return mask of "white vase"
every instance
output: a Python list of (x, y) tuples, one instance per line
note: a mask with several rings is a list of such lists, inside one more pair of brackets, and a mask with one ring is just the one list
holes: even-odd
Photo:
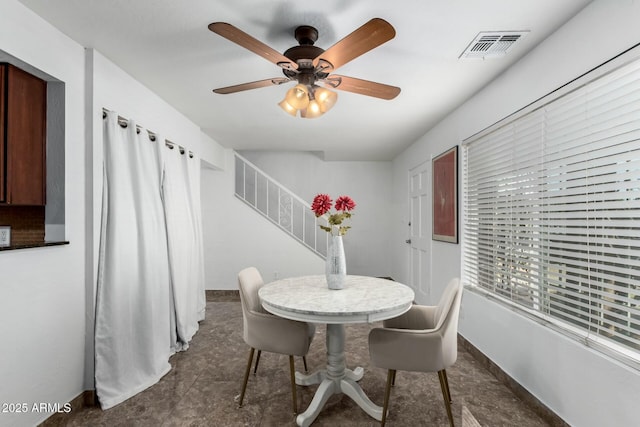
[(331, 244), (328, 249), (326, 260), (326, 266), (325, 270), (327, 283), (329, 289), (334, 289), (336, 290), (343, 289), (346, 276), (346, 262), (342, 238), (342, 236), (332, 236)]

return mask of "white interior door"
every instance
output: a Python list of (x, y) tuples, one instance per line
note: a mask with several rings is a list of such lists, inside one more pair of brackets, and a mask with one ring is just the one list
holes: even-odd
[(430, 211), (428, 203), (429, 199), (430, 179), (430, 162), (426, 162), (409, 171), (410, 241), (410, 271), (411, 285), (415, 292), (417, 302), (423, 304), (429, 302), (430, 286), (429, 282), (430, 264), (430, 221), (427, 215)]

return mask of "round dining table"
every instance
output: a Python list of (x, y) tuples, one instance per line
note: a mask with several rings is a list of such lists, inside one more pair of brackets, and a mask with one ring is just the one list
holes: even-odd
[(382, 420), (382, 407), (375, 404), (368, 398), (358, 383), (364, 373), (363, 368), (347, 369), (345, 358), (345, 324), (356, 323), (370, 323), (395, 317), (409, 310), (414, 300), (414, 293), (412, 289), (400, 283), (382, 278), (348, 275), (343, 289), (337, 290), (329, 289), (324, 275), (290, 277), (263, 285), (258, 292), (262, 306), (268, 311), (283, 318), (312, 323), (323, 323), (327, 325), (326, 341), (327, 353), (327, 367), (309, 375), (296, 372), (296, 383), (303, 386), (307, 385), (320, 384), (307, 410), (297, 416), (296, 421), (299, 426), (309, 426), (316, 418), (331, 395), (343, 393), (348, 396), (368, 414), (377, 420)]

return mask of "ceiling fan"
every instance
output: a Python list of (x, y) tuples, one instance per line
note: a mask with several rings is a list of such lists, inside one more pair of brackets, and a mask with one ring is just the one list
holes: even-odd
[(395, 30), (387, 21), (375, 17), (342, 39), (326, 50), (314, 45), (318, 38), (317, 28), (305, 25), (296, 28), (294, 35), (299, 44), (288, 49), (282, 54), (232, 25), (224, 22), (212, 22), (208, 27), (211, 31), (247, 49), (281, 67), (285, 77), (277, 77), (215, 89), (212, 91), (219, 94), (228, 94), (296, 81), (297, 85), (287, 91), (285, 98), (279, 105), (288, 113), (295, 117), (298, 112), (305, 118), (319, 117), (331, 108), (337, 100), (337, 94), (327, 88), (336, 89), (387, 100), (395, 98), (400, 92), (400, 88), (376, 82), (340, 75), (332, 74), (335, 70), (354, 59), (395, 37)]

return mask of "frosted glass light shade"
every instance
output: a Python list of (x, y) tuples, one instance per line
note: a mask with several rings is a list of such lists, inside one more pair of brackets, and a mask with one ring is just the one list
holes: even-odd
[(296, 117), (298, 110), (292, 106), (284, 99), (278, 104), (284, 111), (293, 116)]
[(320, 109), (323, 113), (328, 111), (335, 105), (338, 96), (336, 92), (334, 92), (322, 87), (317, 87), (314, 92), (315, 98), (319, 105)]
[(294, 108), (299, 110), (307, 108), (309, 101), (309, 95), (307, 85), (299, 84), (294, 87), (288, 90), (286, 94), (285, 99), (288, 104)]
[(308, 118), (315, 118), (320, 116), (324, 113), (321, 110), (320, 105), (315, 99), (310, 101), (306, 109), (302, 110), (301, 111), (301, 117)]

